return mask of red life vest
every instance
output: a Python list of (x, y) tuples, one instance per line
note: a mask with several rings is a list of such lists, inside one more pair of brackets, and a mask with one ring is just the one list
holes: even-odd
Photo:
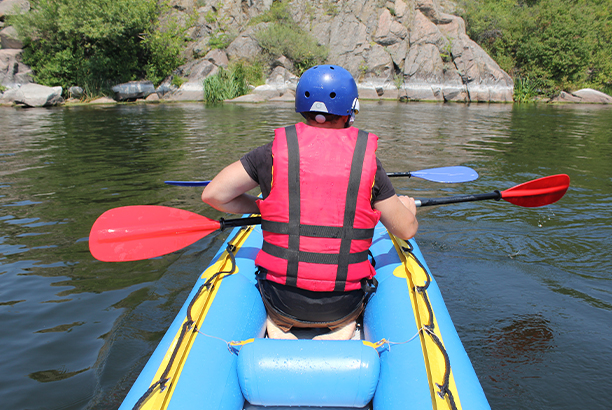
[(294, 126), (276, 129), (272, 148), (273, 160), (273, 175), (271, 192), (267, 199), (257, 201), (262, 217), (263, 245), (254, 262), (267, 271), (265, 278), (277, 283), (314, 291), (347, 291), (360, 289), (362, 279), (371, 278), (376, 274), (368, 258), (374, 228), (380, 218), (380, 212), (371, 208), (371, 194), (377, 167), (375, 154), (378, 137), (352, 127), (343, 129), (323, 129), (299, 123)]

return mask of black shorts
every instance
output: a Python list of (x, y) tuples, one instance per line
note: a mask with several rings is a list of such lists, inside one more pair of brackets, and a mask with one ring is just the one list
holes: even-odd
[(260, 292), (268, 311), (273, 310), (271, 318), (275, 317), (274, 313), (288, 319), (297, 327), (324, 327), (328, 324), (336, 324), (350, 318), (354, 320), (364, 308), (365, 292), (361, 289), (345, 292), (341, 291), (323, 292), (317, 292), (279, 284), (271, 281), (260, 279), (258, 283)]

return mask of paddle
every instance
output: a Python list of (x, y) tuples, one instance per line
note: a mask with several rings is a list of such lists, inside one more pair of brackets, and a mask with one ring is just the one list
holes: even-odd
[[(90, 251), (96, 259), (109, 262), (130, 261), (152, 258), (167, 254), (183, 248), (217, 230), (231, 227), (261, 224), (261, 217), (240, 218), (216, 221), (188, 211), (162, 206), (127, 206), (109, 210), (102, 214), (95, 222), (91, 230), (89, 241)], [(417, 207), (493, 199), (503, 199), (513, 204), (525, 207), (538, 207), (554, 203), (563, 197), (569, 186), (569, 176), (561, 174), (541, 178), (524, 183), (503, 191), (474, 195), (466, 195), (444, 198), (417, 200)]]
[[(414, 177), (434, 182), (445, 183), (456, 183), (469, 182), (478, 179), (478, 173), (471, 168), (463, 166), (452, 166), (450, 167), (446, 167), (434, 168), (411, 172), (404, 172), (386, 173), (390, 177)], [(167, 180), (169, 181), (164, 181), (166, 184), (180, 186), (207, 186), (211, 181), (181, 181)]]

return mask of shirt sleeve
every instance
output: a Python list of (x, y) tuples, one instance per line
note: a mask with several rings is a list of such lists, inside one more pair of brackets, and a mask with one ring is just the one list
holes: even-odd
[(377, 170), (375, 176), (375, 180), (374, 185), (372, 191), (372, 203), (384, 200), (389, 198), (395, 195), (396, 193), (391, 181), (378, 158), (376, 158), (377, 166)]
[(266, 198), (270, 194), (272, 179), (272, 163), (273, 159), (272, 154), (272, 142), (256, 148), (243, 156), (240, 160), (246, 172), (253, 180), (259, 184), (263, 198)]

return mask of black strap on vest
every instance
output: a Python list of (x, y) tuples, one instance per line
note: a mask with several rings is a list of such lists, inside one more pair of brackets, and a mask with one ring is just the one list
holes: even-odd
[[(264, 241), (262, 249), (265, 253), (288, 260), (286, 285), (297, 286), (297, 274), (299, 262), (330, 264), (338, 265), (335, 291), (343, 291), (347, 280), (349, 264), (359, 263), (368, 260), (368, 251), (350, 254), (351, 240), (372, 239), (374, 229), (354, 229), (354, 221), (356, 213), (358, 195), (368, 140), (368, 133), (359, 129), (358, 136), (352, 159), (348, 188), (346, 194), (344, 218), (342, 227), (335, 227), (311, 225), (302, 225), (300, 219), (300, 155), (296, 127), (294, 125), (285, 128), (288, 151), (289, 223), (262, 220), (262, 230), (269, 232), (288, 235), (288, 248), (279, 247)], [(338, 254), (331, 254), (308, 252), (299, 252), (300, 236), (341, 239), (340, 250)]]

